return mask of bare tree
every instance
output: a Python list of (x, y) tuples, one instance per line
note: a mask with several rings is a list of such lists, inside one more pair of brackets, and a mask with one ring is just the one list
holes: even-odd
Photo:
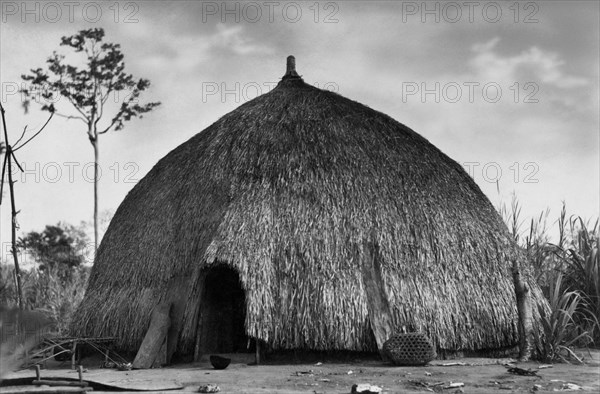
[(18, 257), (17, 248), (16, 232), (18, 228), (17, 216), (19, 212), (16, 209), (13, 174), (13, 159), (15, 164), (22, 172), (23, 170), (15, 156), (15, 152), (23, 147), (31, 141), (44, 130), (54, 115), (52, 112), (48, 119), (39, 131), (22, 143), (21, 142), (25, 136), (28, 127), (25, 127), (21, 136), (16, 142), (13, 147), (9, 142), (4, 108), (0, 102), (0, 111), (4, 133), (5, 147), (4, 145), (5, 153), (0, 180), (0, 206), (2, 202), (5, 180), (7, 176), (10, 196), (11, 208), (11, 252), (14, 260), (16, 281), (17, 295), (19, 308), (23, 310), (23, 295), (21, 278), (21, 274)]

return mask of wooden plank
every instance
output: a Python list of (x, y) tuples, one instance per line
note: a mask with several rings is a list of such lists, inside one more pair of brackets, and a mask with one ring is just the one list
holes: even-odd
[(91, 387), (70, 387), (66, 386), (50, 387), (23, 386), (22, 386), (9, 386), (5, 387), (2, 387), (1, 394), (17, 394), (40, 393), (46, 393), (50, 394), (59, 393), (84, 393), (89, 391), (93, 391)]
[(84, 386), (88, 386), (88, 382), (77, 382), (61, 380), (45, 380), (39, 379), (41, 380), (34, 380), (31, 384), (38, 386), (44, 385), (51, 386), (74, 386), (79, 387)]
[(170, 317), (171, 303), (163, 303), (154, 308), (152, 315), (150, 325), (134, 361), (133, 366), (134, 369), (142, 369), (151, 368), (160, 351), (166, 339), (170, 324)]
[[(174, 378), (173, 374), (177, 375), (177, 370), (147, 370), (117, 371), (113, 369), (94, 369), (83, 373), (83, 380), (91, 384), (96, 383), (104, 386), (116, 388), (129, 391), (161, 391), (182, 389), (183, 385)], [(42, 370), (43, 377), (48, 380), (55, 379), (78, 381), (76, 372), (69, 369), (61, 369), (57, 370)], [(33, 371), (19, 371), (10, 374), (3, 383), (7, 384), (11, 384), (11, 380), (16, 379), (20, 380), (29, 378), (32, 379)], [(4, 394), (5, 387), (1, 387), (0, 392)]]
[(373, 242), (365, 240), (363, 244), (364, 261), (361, 263), (363, 284), (366, 293), (368, 314), (372, 330), (375, 337), (378, 348), (383, 357), (382, 350), (384, 342), (393, 335), (393, 324), (388, 299), (381, 273), (381, 269), (379, 261), (379, 253), (377, 245)]
[(192, 289), (190, 287), (192, 275), (176, 276), (169, 281), (167, 293), (165, 300), (173, 305), (172, 306), (170, 315), (171, 317), (171, 323), (167, 334), (166, 351), (166, 359), (162, 364), (170, 364), (172, 357), (176, 350), (184, 316), (185, 308)]
[(167, 364), (167, 350), (168, 344), (167, 346), (168, 339), (166, 338), (163, 343), (163, 344), (160, 349), (152, 365), (152, 368), (160, 368), (165, 365)]

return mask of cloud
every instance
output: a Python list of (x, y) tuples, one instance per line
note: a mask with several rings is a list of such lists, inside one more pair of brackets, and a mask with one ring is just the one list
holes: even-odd
[(503, 57), (496, 50), (500, 39), (496, 37), (485, 43), (478, 43), (472, 46), (472, 50), (476, 55), (468, 62), (477, 74), (493, 80), (518, 81), (520, 73), (528, 72), (536, 76), (544, 84), (562, 89), (570, 89), (585, 86), (590, 82), (585, 78), (566, 74), (562, 69), (566, 62), (556, 53), (544, 50), (534, 46), (516, 55)]
[(272, 53), (270, 47), (256, 42), (247, 32), (243, 25), (235, 25), (217, 24), (215, 31), (210, 33), (194, 34), (168, 34), (154, 35), (149, 26), (137, 26), (131, 31), (136, 33), (132, 35), (138, 40), (147, 42), (147, 37), (151, 36), (155, 38), (153, 42), (146, 45), (146, 49), (135, 49), (145, 51), (144, 63), (153, 68), (172, 70), (177, 70), (177, 75), (182, 72), (195, 70), (201, 64), (214, 63), (225, 51), (225, 55), (243, 56), (266, 55)]
[(209, 38), (211, 49), (222, 49), (226, 48), (238, 55), (244, 55), (269, 54), (273, 52), (269, 47), (256, 43), (245, 34), (243, 25), (229, 26), (222, 24), (217, 24), (217, 32)]

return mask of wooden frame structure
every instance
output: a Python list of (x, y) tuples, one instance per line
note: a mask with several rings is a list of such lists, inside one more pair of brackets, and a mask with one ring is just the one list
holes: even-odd
[[(77, 346), (85, 344), (89, 345), (95, 350), (104, 355), (105, 362), (111, 359), (109, 355), (111, 350), (111, 346), (117, 337), (45, 337), (42, 341), (35, 352), (27, 356), (27, 360), (22, 369), (27, 369), (45, 362), (50, 359), (61, 354), (71, 352), (71, 368), (75, 370), (80, 360), (77, 356)], [(56, 348), (63, 349), (55, 353)]]

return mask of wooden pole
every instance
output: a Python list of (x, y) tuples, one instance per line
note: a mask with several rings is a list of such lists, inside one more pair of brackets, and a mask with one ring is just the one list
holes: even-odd
[(17, 214), (15, 202), (14, 187), (14, 183), (12, 175), (12, 163), (13, 153), (11, 145), (9, 144), (4, 107), (0, 104), (0, 111), (2, 118), (2, 122), (4, 130), (4, 135), (6, 146), (6, 158), (8, 166), (8, 181), (11, 205), (11, 216), (12, 220), (11, 227), (11, 250), (13, 257), (15, 268), (16, 284), (19, 309), (23, 310), (23, 293), (22, 288), (21, 273), (19, 265), (16, 243)]
[(286, 64), (286, 72), (282, 79), (301, 79), (300, 75), (297, 73), (296, 68), (295, 57), (291, 55), (287, 57)]
[(255, 340), (256, 345), (255, 348), (255, 359), (256, 365), (260, 365), (261, 360), (260, 359), (260, 350), (261, 348), (260, 341), (257, 337)]
[(533, 328), (533, 321), (530, 290), (528, 285), (525, 280), (523, 280), (520, 270), (518, 261), (515, 259), (512, 263), (512, 271), (517, 304), (518, 320), (519, 342), (519, 361), (528, 361), (531, 355)]
[(73, 339), (72, 348), (71, 365), (71, 369), (75, 370), (76, 360), (76, 353), (77, 341)]

